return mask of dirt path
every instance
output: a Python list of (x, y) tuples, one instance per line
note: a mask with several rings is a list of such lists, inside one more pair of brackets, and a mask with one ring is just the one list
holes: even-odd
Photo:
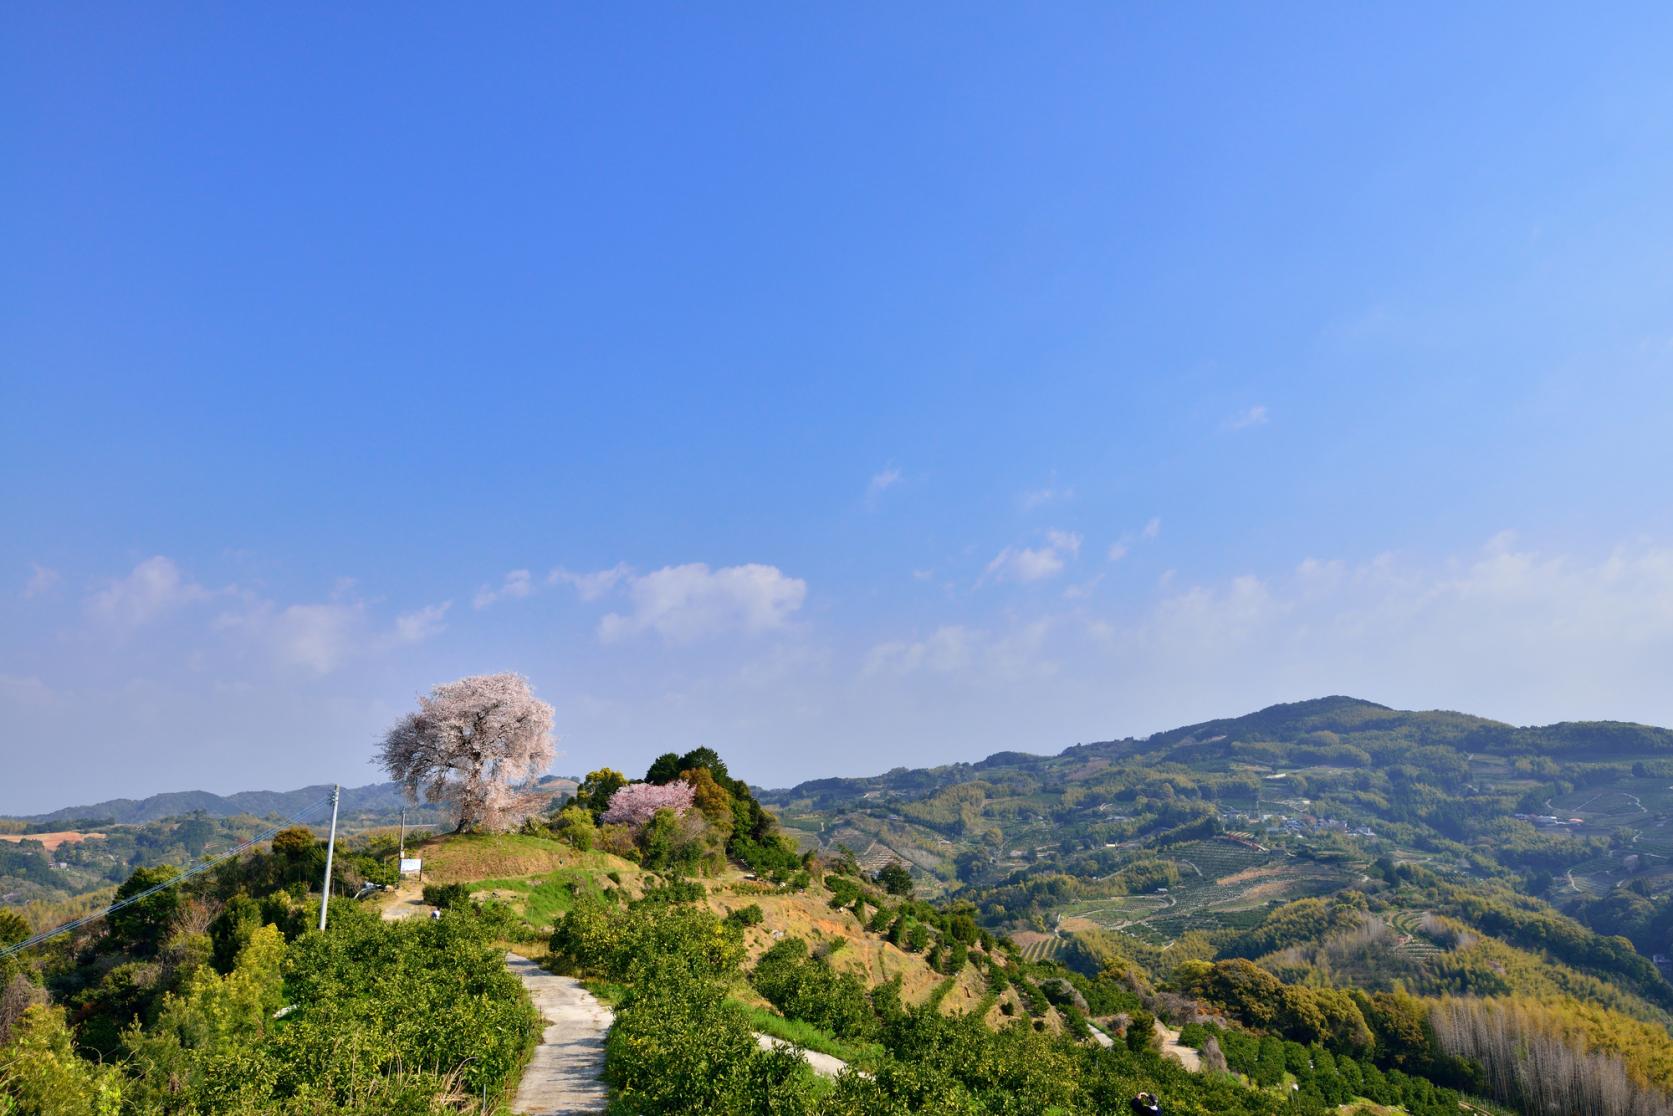
[(574, 978), (552, 974), (521, 955), (507, 953), (506, 966), (520, 978), (546, 1024), (539, 1046), (525, 1069), (513, 1105), (513, 1112), (530, 1116), (554, 1116), (561, 1113), (604, 1112), (609, 1096), (601, 1077), (604, 1066), (604, 1040), (613, 1018), (611, 1010), (586, 991)]
[(1201, 1070), (1200, 1056), (1198, 1050), (1179, 1044), (1180, 1032), (1169, 1028), (1158, 1019), (1154, 1023), (1155, 1031), (1161, 1043), (1163, 1056), (1173, 1058), (1189, 1071), (1196, 1072)]
[(428, 915), (431, 909), (422, 901), (422, 886), (415, 881), (408, 879), (400, 881), (395, 892), (384, 897), (380, 915), (384, 921), (394, 921)]

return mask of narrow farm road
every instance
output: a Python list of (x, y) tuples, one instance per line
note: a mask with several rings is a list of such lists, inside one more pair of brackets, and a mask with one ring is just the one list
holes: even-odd
[(1200, 1054), (1198, 1050), (1179, 1044), (1180, 1032), (1165, 1025), (1157, 1018), (1154, 1022), (1154, 1028), (1162, 1047), (1163, 1056), (1172, 1058), (1180, 1063), (1187, 1070), (1197, 1072), (1201, 1070)]
[(835, 1078), (848, 1068), (846, 1062), (833, 1056), (819, 1052), (802, 1048), (788, 1042), (757, 1031), (756, 1036), (757, 1045), (763, 1050), (782, 1049), (801, 1054), (807, 1061), (814, 1073), (830, 1078)]
[(614, 1014), (573, 978), (549, 973), (534, 962), (511, 952), (506, 955), (507, 968), (520, 978), (546, 1025), (539, 1046), (525, 1069), (513, 1105), (513, 1112), (527, 1116), (604, 1112), (609, 1096), (601, 1079), (604, 1067), (604, 1040)]

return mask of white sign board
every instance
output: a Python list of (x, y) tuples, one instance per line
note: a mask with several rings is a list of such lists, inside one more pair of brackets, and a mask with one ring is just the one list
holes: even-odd
[(402, 858), (400, 861), (400, 866), (399, 870), (401, 875), (413, 874), (421, 872), (422, 860), (418, 858)]

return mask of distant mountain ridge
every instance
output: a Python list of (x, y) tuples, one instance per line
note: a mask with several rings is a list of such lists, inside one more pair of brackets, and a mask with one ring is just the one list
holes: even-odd
[[(137, 824), (200, 812), (214, 819), (247, 815), (258, 817), (293, 817), (311, 809), (330, 795), (331, 785), (319, 784), (288, 791), (245, 791), (223, 796), (204, 791), (164, 792), (141, 799), (118, 798), (88, 805), (69, 806), (43, 814), (18, 816), (19, 820), (35, 823), (96, 819), (122, 824)], [(395, 814), (408, 805), (401, 784), (388, 782), (343, 788), (339, 811), (346, 817)], [(573, 786), (573, 781), (550, 776), (542, 780), (542, 785), (561, 783)], [(413, 808), (415, 817), (427, 806)]]
[(1442, 745), (1461, 752), (1542, 754), (1573, 759), (1631, 749), (1673, 754), (1673, 730), (1621, 721), (1562, 722), (1549, 725), (1520, 727), (1475, 715), (1443, 710), (1406, 711), (1358, 698), (1334, 695), (1272, 706), (1236, 717), (1216, 719), (1154, 733), (1150, 736), (1072, 745), (1053, 755), (1003, 751), (973, 762), (957, 762), (930, 768), (897, 768), (872, 776), (822, 778), (761, 792), (761, 801), (781, 805), (798, 798), (856, 795), (879, 791), (923, 795), (997, 769), (1047, 770), (1066, 760), (1097, 758), (1113, 759), (1136, 753), (1169, 749), (1190, 741), (1292, 739), (1311, 732), (1334, 732), (1349, 740), (1364, 733), (1373, 736), (1397, 735), (1415, 745)]

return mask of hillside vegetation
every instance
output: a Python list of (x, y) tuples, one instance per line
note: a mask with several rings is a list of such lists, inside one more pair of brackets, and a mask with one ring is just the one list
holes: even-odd
[[(605, 1061), (617, 1113), (1106, 1113), (1144, 1088), (1177, 1113), (1455, 1112), (1492, 1109), (1673, 1114), (1673, 991), (1649, 955), (1667, 947), (1669, 872), (1657, 858), (1673, 754), (1665, 731), (1616, 725), (1517, 729), (1455, 714), (1412, 714), (1331, 698), (1131, 741), (1079, 746), (1051, 758), (1009, 753), (975, 764), (757, 793), (708, 748), (660, 757), (639, 781), (602, 768), (515, 832), (413, 837), (426, 877), (387, 893), (364, 885), (395, 884), (393, 835), (374, 830), (344, 841), (337, 853), (331, 930), (313, 930), (324, 845), (304, 828), (6, 963), (0, 1011), (0, 1112), (502, 1112), (535, 1032), (524, 995), (499, 962), (508, 946), (580, 978), (619, 1009)], [(793, 1051), (760, 1049), (760, 1031), (850, 1063), (836, 1080), (815, 1076)], [(116, 894), (138, 896), (179, 869), (154, 865), (129, 872)], [(0, 940), (20, 940), (33, 924), (0, 914)], [(486, 1048), (458, 1040), (486, 1026), (498, 1037)], [(343, 1073), (325, 1072), (326, 1050), (346, 1050)], [(390, 916), (441, 908), (441, 918), (385, 922)]]

